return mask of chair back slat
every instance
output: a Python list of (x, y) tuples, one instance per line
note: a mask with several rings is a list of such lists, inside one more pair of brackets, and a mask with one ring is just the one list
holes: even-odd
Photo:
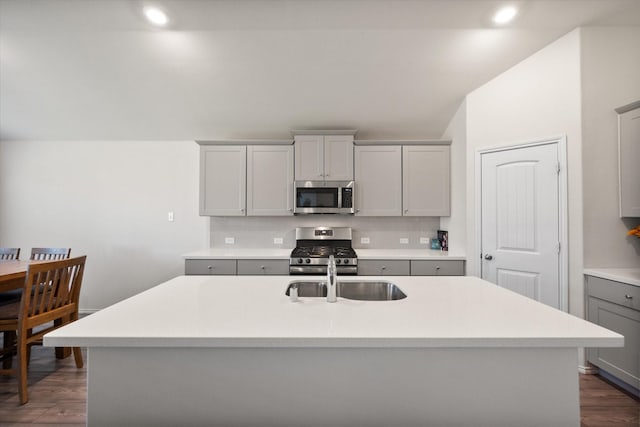
[(28, 268), (24, 288), (21, 308), (26, 317), (43, 316), (54, 310), (73, 305), (76, 312), (86, 257), (85, 256), (68, 259), (37, 264), (31, 264)]
[(53, 260), (68, 259), (70, 256), (71, 248), (32, 248), (31, 253), (31, 260)]
[(0, 247), (0, 261), (17, 260), (19, 259), (20, 249), (21, 248), (6, 248), (2, 247), (1, 249)]

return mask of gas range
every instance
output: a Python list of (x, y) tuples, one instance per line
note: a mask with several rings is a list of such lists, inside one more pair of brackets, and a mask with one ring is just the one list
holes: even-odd
[(309, 274), (322, 275), (326, 273), (329, 256), (333, 255), (336, 261), (337, 273), (341, 275), (357, 275), (357, 256), (352, 246), (352, 233), (351, 228), (345, 227), (302, 227), (296, 229), (296, 246), (293, 250), (290, 257), (290, 274)]

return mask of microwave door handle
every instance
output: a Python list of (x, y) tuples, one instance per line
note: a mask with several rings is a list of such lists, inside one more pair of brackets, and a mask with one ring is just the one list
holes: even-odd
[(339, 209), (343, 207), (342, 200), (342, 188), (343, 187), (339, 186), (337, 188), (338, 195), (337, 208)]

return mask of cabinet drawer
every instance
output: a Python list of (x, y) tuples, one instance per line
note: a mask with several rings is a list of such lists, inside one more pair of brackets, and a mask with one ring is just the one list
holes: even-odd
[(460, 276), (465, 274), (464, 267), (464, 261), (444, 260), (411, 260), (411, 275), (414, 276), (426, 275), (455, 276)]
[(237, 275), (289, 275), (289, 260), (237, 260)]
[(190, 259), (185, 261), (185, 275), (236, 275), (236, 260), (199, 259)]
[(404, 275), (408, 276), (410, 273), (410, 264), (409, 260), (358, 260), (358, 275)]
[(587, 280), (587, 292), (588, 296), (597, 298), (640, 311), (640, 287), (623, 283), (591, 276), (586, 276)]

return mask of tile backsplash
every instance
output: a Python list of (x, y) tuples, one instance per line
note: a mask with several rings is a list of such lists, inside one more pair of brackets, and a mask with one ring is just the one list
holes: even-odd
[[(435, 238), (440, 225), (440, 217), (362, 217), (338, 215), (311, 215), (307, 216), (279, 217), (210, 217), (210, 247), (263, 248), (270, 247), (293, 248), (295, 244), (295, 227), (331, 226), (344, 226), (353, 228), (353, 248), (390, 248), (423, 249), (429, 248), (429, 244), (420, 244), (420, 238)], [(361, 244), (362, 238), (369, 238), (369, 244)], [(274, 239), (282, 239), (282, 244), (274, 244)], [(233, 237), (234, 245), (224, 243)]]

